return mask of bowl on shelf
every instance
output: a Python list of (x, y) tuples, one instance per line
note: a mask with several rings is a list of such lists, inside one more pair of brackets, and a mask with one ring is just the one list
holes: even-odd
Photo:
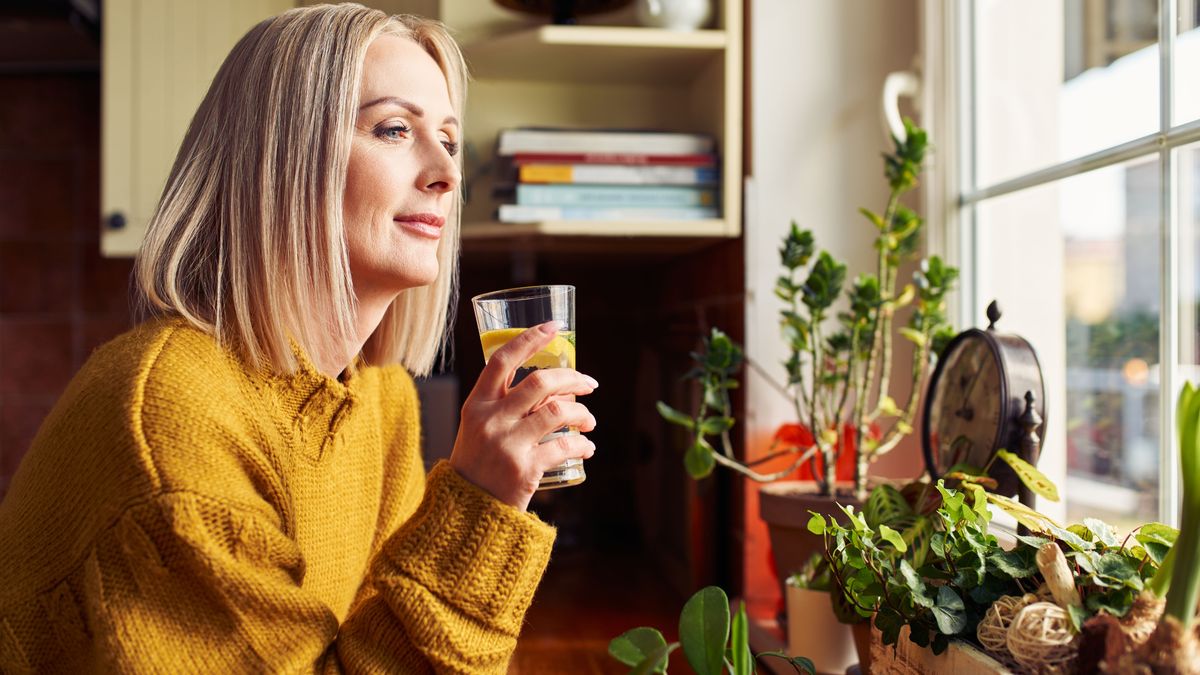
[(576, 24), (578, 16), (601, 13), (619, 9), (629, 4), (632, 0), (494, 0), (497, 4), (505, 8), (529, 14), (550, 16), (552, 23), (563, 25)]

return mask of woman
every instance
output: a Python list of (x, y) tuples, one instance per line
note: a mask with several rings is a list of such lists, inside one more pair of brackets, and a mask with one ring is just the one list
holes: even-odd
[(455, 289), (464, 66), (457, 48), (440, 24), (349, 5), (300, 8), (258, 24), (240, 41), (222, 66), (189, 129), (136, 263), (134, 288), (150, 318), (93, 354), (44, 423), (0, 507), (0, 672), (50, 671), (249, 672), (503, 672), (550, 552), (555, 531), (525, 511), (543, 470), (570, 458), (590, 456), (595, 447), (581, 435), (538, 446), (540, 437), (567, 424), (589, 431), (596, 421), (572, 396), (591, 393), (596, 381), (567, 369), (540, 371), (509, 391), (514, 369), (554, 337), (552, 324), (530, 330), (493, 355), (466, 401), (452, 457), (424, 474), (419, 452), (418, 403), (411, 376), (427, 373), (444, 338)]

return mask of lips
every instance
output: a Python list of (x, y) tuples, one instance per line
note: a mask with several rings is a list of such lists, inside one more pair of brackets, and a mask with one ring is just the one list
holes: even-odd
[(413, 213), (395, 216), (394, 221), (409, 231), (416, 235), (432, 239), (439, 239), (445, 223), (445, 218), (433, 213)]

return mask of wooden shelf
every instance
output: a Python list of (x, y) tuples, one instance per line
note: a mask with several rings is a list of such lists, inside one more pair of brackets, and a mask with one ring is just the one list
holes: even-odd
[(536, 28), (497, 36), (466, 45), (463, 52), (476, 79), (512, 79), (557, 82), (630, 83), (652, 84), (690, 80), (708, 61), (723, 57), (728, 38), (723, 30), (704, 30), (683, 32), (660, 29), (593, 26), (543, 26)]

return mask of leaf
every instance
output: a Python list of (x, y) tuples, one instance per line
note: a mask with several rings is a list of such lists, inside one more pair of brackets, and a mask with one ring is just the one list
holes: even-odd
[(940, 632), (945, 635), (955, 635), (961, 632), (967, 625), (965, 606), (961, 597), (950, 586), (942, 586), (938, 588), (937, 601), (932, 611)]
[(1133, 560), (1117, 553), (1104, 553), (1095, 566), (1095, 577), (1114, 583), (1112, 585), (1128, 587), (1139, 591), (1145, 585), (1138, 572), (1138, 564)]
[(694, 444), (685, 452), (684, 459), (685, 468), (691, 477), (698, 480), (706, 477), (711, 474), (715, 466), (714, 449), (702, 436), (697, 438)]
[(836, 430), (832, 429), (826, 429), (821, 432), (820, 436), (821, 442), (824, 447), (835, 447), (838, 443), (838, 435)]
[(733, 670), (733, 675), (751, 675), (754, 671), (754, 659), (749, 645), (748, 632), (748, 620), (744, 602), (741, 602), (737, 613), (733, 616), (731, 636), (731, 659)]
[(671, 407), (662, 401), (657, 401), (656, 406), (659, 414), (667, 421), (684, 427), (690, 429), (694, 429), (695, 423), (693, 418)]
[(1020, 523), (1032, 531), (1046, 534), (1056, 530), (1066, 532), (1054, 521), (1048, 517), (1014, 500), (989, 492), (987, 496), (988, 501), (1005, 511)]
[(695, 593), (684, 606), (680, 616), (679, 633), (683, 650), (690, 665), (700, 675), (721, 675), (724, 668), (725, 645), (729, 638), (730, 618), (728, 599), (724, 591), (714, 586), (708, 586)]
[(1015, 579), (1028, 578), (1039, 572), (1036, 560), (1037, 549), (1022, 546), (1010, 551), (1001, 551), (988, 556), (987, 561), (994, 568), (1008, 577)]
[(905, 623), (904, 618), (894, 610), (889, 607), (883, 607), (877, 612), (874, 622), (875, 627), (879, 629), (882, 635), (882, 643), (885, 645), (893, 645), (897, 644), (900, 632)]
[(876, 527), (881, 524), (889, 523), (896, 524), (901, 520), (912, 516), (913, 512), (903, 494), (893, 486), (886, 484), (881, 484), (872, 490), (863, 508), (863, 514), (869, 526)]
[(1069, 615), (1073, 633), (1077, 634), (1081, 633), (1083, 624), (1089, 617), (1090, 613), (1084, 608), (1076, 605), (1071, 605), (1067, 608)]
[(1096, 541), (1103, 543), (1106, 547), (1114, 547), (1118, 546), (1118, 541), (1111, 526), (1095, 518), (1085, 518), (1082, 523), (1094, 537)]
[(631, 671), (629, 675), (646, 675), (650, 673), (665, 673), (669, 654), (680, 646), (680, 643), (675, 642), (668, 645), (664, 645), (658, 648), (635, 666)]
[(1030, 463), (1006, 450), (1002, 449), (997, 451), (997, 456), (1011, 467), (1021, 481), (1037, 495), (1054, 502), (1060, 501), (1057, 488), (1052, 481)]
[(900, 534), (890, 527), (886, 525), (880, 525), (878, 529), (879, 536), (892, 545), (899, 553), (903, 553), (907, 550), (907, 546)]
[(889, 395), (883, 395), (880, 399), (877, 407), (882, 414), (888, 416), (899, 416), (903, 413), (898, 407), (893, 398)]
[(826, 528), (826, 522), (823, 516), (813, 512), (807, 526), (809, 532), (815, 535), (821, 535), (825, 534)]
[(912, 342), (919, 347), (923, 347), (928, 343), (928, 339), (925, 334), (920, 331), (907, 327), (902, 327), (898, 330), (902, 336)]
[(927, 587), (923, 580), (908, 561), (902, 559), (899, 566), (900, 576), (904, 582), (913, 601), (916, 605), (927, 608), (932, 608), (934, 603), (932, 598), (928, 594)]
[(734, 426), (735, 421), (732, 417), (717, 416), (705, 418), (701, 423), (700, 430), (702, 434), (711, 435), (717, 435), (729, 430)]
[(896, 429), (900, 434), (904, 435), (908, 435), (913, 433), (914, 429), (910, 424), (902, 420), (896, 423)]
[(1157, 522), (1143, 525), (1138, 531), (1135, 536), (1136, 540), (1144, 545), (1151, 542), (1165, 545), (1169, 547), (1174, 544), (1179, 534), (1178, 530), (1172, 527)]
[[(622, 663), (629, 666), (636, 666), (658, 649), (667, 645), (666, 641), (660, 632), (654, 628), (644, 627), (638, 627), (630, 630), (611, 640), (608, 647), (609, 654)], [(662, 672), (666, 665), (664, 661), (655, 672)]]

